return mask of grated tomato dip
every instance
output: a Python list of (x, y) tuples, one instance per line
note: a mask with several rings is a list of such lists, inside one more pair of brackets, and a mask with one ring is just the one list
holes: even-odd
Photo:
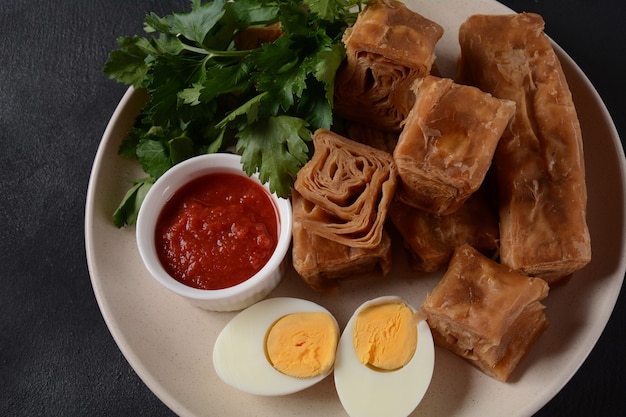
[(191, 181), (176, 192), (166, 204), (158, 218), (155, 235), (156, 245), (160, 260), (167, 272), (177, 280), (189, 286), (202, 289), (222, 289), (236, 285), (250, 278), (265, 265), (276, 248), (278, 236), (278, 226), (277, 211), (269, 194), (262, 186), (248, 177), (229, 173), (212, 173)]

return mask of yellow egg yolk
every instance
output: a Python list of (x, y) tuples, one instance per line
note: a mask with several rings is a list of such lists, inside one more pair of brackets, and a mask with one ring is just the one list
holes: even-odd
[(417, 328), (415, 324), (413, 310), (404, 304), (393, 303), (371, 306), (358, 313), (353, 330), (353, 341), (355, 352), (361, 363), (383, 370), (393, 370), (401, 368), (409, 362), (415, 351), (417, 343)]
[(329, 372), (333, 366), (335, 357), (339, 334), (336, 323), (331, 316), (323, 312), (310, 312), (289, 314), (276, 321), (270, 329), (266, 338), (266, 353), (272, 365), (283, 374), (299, 378), (309, 378)]

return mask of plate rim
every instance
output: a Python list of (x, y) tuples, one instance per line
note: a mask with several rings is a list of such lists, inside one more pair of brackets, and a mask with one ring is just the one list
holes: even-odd
[[(94, 251), (94, 238), (92, 231), (94, 226), (95, 196), (95, 187), (104, 161), (105, 147), (110, 146), (108, 142), (122, 115), (136, 97), (137, 90), (129, 86), (117, 105), (106, 127), (99, 144), (90, 173), (85, 204), (85, 248), (89, 273), (95, 297), (104, 320), (119, 349), (140, 378), (159, 399), (174, 412), (183, 415), (195, 415), (187, 408), (155, 378), (136, 352), (132, 350), (127, 341), (127, 336), (120, 331), (113, 313), (107, 304), (95, 264), (97, 255)], [(564, 66), (576, 73), (578, 80), (584, 83), (584, 88), (591, 94), (595, 101), (593, 106), (601, 112), (611, 135), (611, 140), (616, 150), (622, 149), (621, 157), (617, 157), (622, 185), (626, 183), (626, 159), (616, 126), (605, 104), (592, 83), (574, 60), (556, 42), (551, 41)], [(541, 400), (535, 402), (532, 413), (536, 412), (551, 400), (570, 380), (580, 368), (596, 345), (603, 333), (614, 310), (621, 291), (616, 291), (609, 301), (611, 306), (601, 320), (604, 325), (600, 328), (594, 328), (592, 336), (593, 341), (580, 353), (577, 366), (569, 371), (569, 376), (540, 394)], [(619, 288), (623, 288), (624, 276), (626, 272), (626, 255), (623, 254), (619, 262), (618, 270), (621, 276), (619, 280)], [(622, 243), (626, 245), (626, 226), (623, 225), (622, 236)], [(509, 10), (514, 11), (494, 0), (486, 0), (491, 3), (496, 3)], [(626, 197), (623, 202), (626, 205)]]

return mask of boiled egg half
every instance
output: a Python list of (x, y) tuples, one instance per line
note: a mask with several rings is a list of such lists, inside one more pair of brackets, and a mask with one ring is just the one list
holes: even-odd
[(224, 382), (238, 390), (257, 395), (285, 395), (305, 389), (319, 382), (332, 372), (339, 338), (339, 329), (336, 319), (322, 306), (307, 300), (285, 297), (280, 297), (263, 300), (237, 314), (224, 328), (215, 341), (213, 353), (213, 363), (215, 371)]
[(384, 296), (365, 302), (355, 312), (347, 324), (339, 341), (334, 368), (334, 376), (337, 393), (344, 408), (351, 417), (380, 417), (406, 417), (417, 407), (426, 392), (432, 377), (434, 366), (434, 346), (430, 329), (425, 320), (419, 318), (414, 309), (401, 298), (393, 296)]

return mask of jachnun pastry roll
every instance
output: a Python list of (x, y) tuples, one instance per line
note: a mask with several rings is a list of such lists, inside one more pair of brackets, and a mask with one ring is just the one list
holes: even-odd
[(551, 284), (583, 267), (591, 260), (591, 244), (586, 218), (587, 192), (586, 188), (582, 133), (571, 93), (561, 65), (549, 39), (544, 32), (544, 22), (541, 16), (531, 13), (504, 15), (476, 15), (469, 18), (460, 26), (459, 37), (461, 49), (460, 77), (496, 97), (516, 101), (517, 109), (508, 129), (504, 132), (496, 150), (493, 161), (499, 199), (500, 214), (501, 262), (526, 274), (541, 277)]

